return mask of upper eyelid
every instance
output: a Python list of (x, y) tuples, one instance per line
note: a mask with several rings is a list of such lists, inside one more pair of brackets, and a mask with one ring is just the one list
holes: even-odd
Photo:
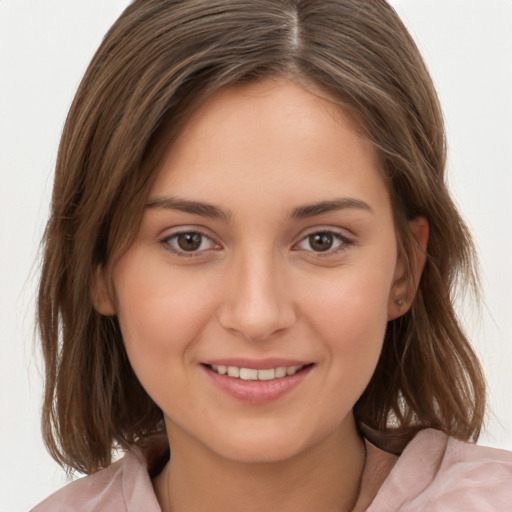
[(189, 233), (198, 233), (214, 241), (218, 238), (207, 228), (203, 226), (197, 225), (186, 225), (180, 226), (170, 227), (163, 229), (158, 237), (160, 240), (164, 240), (180, 234)]
[(340, 236), (343, 238), (352, 240), (355, 236), (351, 231), (345, 228), (336, 227), (330, 226), (314, 226), (306, 229), (301, 232), (298, 237), (300, 241), (307, 237), (317, 233), (332, 233)]

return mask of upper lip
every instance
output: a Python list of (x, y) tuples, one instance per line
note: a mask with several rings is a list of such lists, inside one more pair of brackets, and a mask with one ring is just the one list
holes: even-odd
[(224, 358), (220, 359), (214, 359), (203, 361), (202, 364), (210, 366), (212, 365), (223, 366), (229, 366), (241, 368), (255, 369), (257, 370), (272, 369), (280, 367), (284, 367), (303, 366), (311, 363), (311, 361), (306, 361), (293, 359), (281, 358), (252, 359), (238, 358)]

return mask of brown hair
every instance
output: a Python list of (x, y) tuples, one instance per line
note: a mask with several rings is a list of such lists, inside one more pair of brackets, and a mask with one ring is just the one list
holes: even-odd
[(368, 138), (378, 150), (391, 193), (400, 253), (404, 259), (415, 250), (407, 221), (421, 215), (429, 221), (430, 235), (426, 264), (415, 299), (408, 313), (388, 324), (382, 354), (371, 383), (353, 408), (358, 425), (368, 438), (385, 449), (399, 453), (417, 431), (431, 426), (464, 440), (477, 440), (483, 419), (485, 392), (480, 366), (458, 322), (452, 303), (457, 282), (475, 284), (474, 253), (470, 237), (450, 198), (444, 182), (445, 150), (443, 120), (433, 84), (414, 42), (391, 7), (382, 0), (135, 0), (111, 28), (93, 59), (78, 90), (65, 125), (57, 161), (51, 214), (44, 237), (44, 256), (38, 303), (38, 319), (46, 370), (45, 393), (42, 424), (45, 442), (52, 456), (62, 465), (88, 474), (110, 464), (113, 446), (139, 443), (161, 428), (162, 412), (143, 390), (129, 364), (116, 318), (103, 316), (94, 311), (90, 296), (95, 273), (100, 266), (107, 268), (129, 245), (138, 228), (147, 194), (158, 169), (160, 158), (195, 108), (222, 87), (266, 77), (286, 77), (322, 91), (356, 116)]

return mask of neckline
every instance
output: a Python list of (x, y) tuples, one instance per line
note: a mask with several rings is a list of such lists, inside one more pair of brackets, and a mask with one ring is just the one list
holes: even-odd
[(366, 461), (361, 478), (361, 485), (358, 499), (354, 507), (352, 512), (363, 512), (367, 510), (378, 494), (382, 486), (391, 473), (400, 456), (398, 456), (384, 451), (373, 444), (364, 437), (366, 452)]
[[(365, 445), (365, 461), (361, 478), (358, 498), (351, 512), (362, 512), (366, 511), (376, 498), (382, 486), (391, 473), (400, 456), (384, 451), (373, 444), (367, 439), (363, 437)], [(152, 457), (147, 459), (148, 465), (148, 470), (151, 480), (161, 473), (165, 472), (168, 473), (168, 463), (170, 459), (170, 451), (168, 446), (165, 446), (162, 452), (162, 444), (159, 443), (160, 450), (151, 450)], [(165, 487), (166, 499), (169, 500), (168, 475), (165, 478)]]

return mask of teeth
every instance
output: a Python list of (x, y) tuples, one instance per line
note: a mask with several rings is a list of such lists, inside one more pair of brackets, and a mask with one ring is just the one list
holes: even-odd
[(214, 365), (210, 365), (211, 369), (217, 373), (235, 378), (239, 378), (243, 380), (250, 380), (257, 381), (255, 380), (268, 381), (293, 375), (303, 368), (303, 366), (280, 367), (273, 369), (267, 369), (259, 370), (247, 368), (241, 368), (233, 366)]
[(302, 367), (298, 366), (294, 366), (292, 367), (288, 367), (286, 370), (287, 375), (293, 375)]
[(278, 378), (286, 377), (287, 371), (286, 367), (279, 367), (275, 369), (275, 377)]
[(240, 368), (232, 366), (228, 366), (230, 367), (227, 367), (227, 375), (231, 377), (236, 377), (236, 378), (240, 377)]
[(253, 369), (241, 368), (240, 369), (239, 374), (241, 379), (244, 380), (258, 380), (258, 370)]
[(263, 370), (258, 370), (258, 379), (261, 380), (271, 380), (275, 378), (275, 370), (273, 369), (267, 369)]

